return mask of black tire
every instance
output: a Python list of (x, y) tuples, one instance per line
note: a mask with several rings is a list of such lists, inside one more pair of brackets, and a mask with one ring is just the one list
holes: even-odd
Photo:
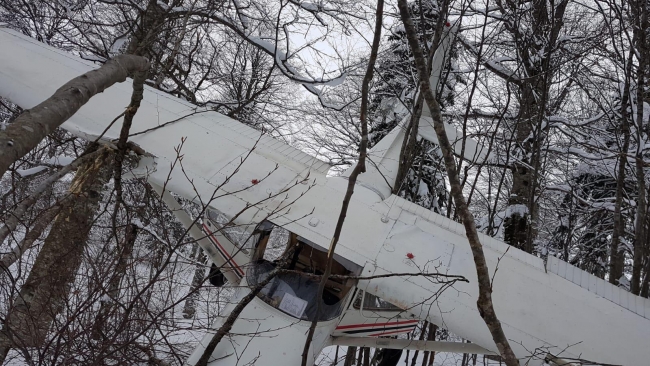
[(223, 274), (217, 266), (213, 263), (212, 264), (208, 279), (211, 284), (216, 287), (222, 287), (226, 282), (225, 276)]

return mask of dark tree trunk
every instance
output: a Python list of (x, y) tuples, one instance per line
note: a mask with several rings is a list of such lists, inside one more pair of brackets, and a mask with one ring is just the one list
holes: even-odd
[(116, 264), (112, 272), (108, 285), (107, 293), (108, 299), (102, 301), (94, 322), (93, 339), (101, 339), (105, 337), (108, 320), (115, 308), (115, 304), (119, 301), (120, 285), (126, 273), (133, 250), (137, 236), (137, 226), (133, 224), (128, 224), (125, 229), (124, 239), (118, 243), (116, 250)]
[(363, 347), (363, 366), (370, 366), (370, 349), (369, 347), (365, 347), (364, 349)]
[[(647, 203), (646, 194), (645, 173), (643, 157), (643, 152), (640, 146), (644, 146), (643, 142), (647, 137), (647, 128), (643, 125), (644, 117), (644, 108), (637, 108), (637, 114), (636, 118), (637, 124), (636, 132), (638, 144), (635, 160), (638, 193), (636, 205), (637, 210), (635, 224), (633, 263), (631, 283), (631, 292), (639, 296), (642, 285), (642, 268), (647, 256), (645, 252), (646, 234), (646, 215)], [(636, 43), (637, 53), (639, 57), (637, 76), (637, 91), (636, 95), (637, 105), (641, 103), (644, 99), (646, 85), (645, 81), (648, 64), (648, 56), (647, 37), (646, 30), (648, 27), (647, 1), (637, 1), (635, 4), (637, 8), (635, 20), (638, 26), (634, 28), (634, 34)]]
[(381, 359), (378, 366), (396, 366), (400, 359), (403, 352), (401, 349), (381, 349)]
[(195, 270), (194, 275), (190, 289), (190, 293), (186, 299), (183, 309), (183, 317), (186, 319), (190, 319), (194, 317), (196, 310), (196, 305), (197, 291), (204, 282), (206, 269), (207, 257), (204, 251), (195, 243), (193, 246), (194, 255), (191, 257), (196, 259)]
[(8, 312), (6, 324), (0, 343), (4, 356), (10, 347), (40, 347), (45, 338), (53, 320), (62, 309), (68, 296), (70, 286), (80, 265), (94, 217), (102, 197), (103, 186), (108, 182), (110, 175), (108, 161), (111, 154), (106, 149), (95, 159), (81, 166), (78, 170), (68, 192), (76, 198), (58, 214), (29, 274), (17, 297)]
[[(425, 335), (426, 333), (426, 329), (428, 325), (428, 321), (427, 323), (426, 320), (422, 326), (419, 338), (420, 341), (424, 340)], [(414, 354), (411, 360), (411, 366), (415, 366), (419, 354), (419, 350), (415, 350)]]
[[(375, 23), (373, 39), (371, 50), (366, 70), (362, 84), (360, 118), (361, 135), (361, 140), (359, 148), (359, 159), (357, 163), (349, 177), (345, 194), (327, 255), (327, 261), (326, 266), (318, 287), (316, 298), (322, 298), (326, 283), (330, 275), (334, 259), (334, 255), (345, 221), (349, 204), (353, 195), (356, 182), (359, 175), (366, 171), (366, 163), (368, 143), (368, 123), (367, 119), (370, 87), (370, 83), (373, 78), (374, 68), (378, 53), (383, 21), (384, 0), (378, 0), (375, 17)], [(311, 323), (303, 349), (301, 365), (307, 366), (309, 351), (318, 320), (317, 315)], [(316, 313), (319, 314), (321, 310), (321, 302), (318, 301)]]
[(284, 269), (288, 266), (288, 262), (293, 255), (293, 249), (289, 249), (284, 255), (274, 270), (269, 273), (265, 279), (261, 281), (238, 303), (225, 320), (223, 325), (219, 328), (210, 341), (199, 360), (197, 361), (196, 366), (207, 366), (212, 357), (212, 354), (220, 342), (230, 331), (241, 313), (245, 308), (259, 293), (263, 288), (267, 285)]
[(627, 153), (629, 149), (630, 141), (630, 118), (628, 108), (630, 100), (630, 88), (631, 82), (634, 50), (631, 48), (628, 54), (628, 60), (625, 72), (625, 79), (623, 95), (621, 101), (621, 132), (623, 135), (623, 144), (619, 154), (616, 179), (616, 194), (614, 212), (613, 218), (614, 224), (610, 249), (609, 282), (617, 286), (620, 278), (623, 274), (625, 253), (620, 245), (621, 238), (625, 232), (625, 222), (622, 216), (622, 209), (625, 187), (625, 170), (627, 163)]
[[(435, 358), (435, 351), (425, 351), (422, 363), (422, 366), (432, 366)], [(437, 325), (430, 323), (429, 326), (427, 337), (427, 341), (435, 341), (436, 333), (438, 328)]]
[[(533, 241), (537, 234), (535, 224), (538, 208), (535, 192), (538, 188), (539, 170), (542, 161), (541, 148), (544, 137), (543, 125), (549, 97), (549, 88), (552, 71), (551, 55), (563, 24), (564, 13), (569, 0), (562, 0), (558, 4), (543, 2), (533, 2), (531, 11), (532, 31), (528, 34), (522, 34), (516, 23), (506, 23), (506, 27), (522, 50), (519, 54), (522, 67), (527, 78), (519, 84), (519, 115), (515, 122), (515, 150), (518, 159), (512, 166), (512, 189), (508, 202), (509, 211), (504, 222), (504, 240), (509, 244), (530, 253), (533, 253)], [(515, 14), (520, 10), (519, 3), (508, 1), (498, 3), (506, 13)]]
[(393, 187), (392, 192), (394, 194), (399, 194), (400, 189), (406, 179), (408, 172), (413, 164), (417, 153), (417, 136), (419, 125), (419, 120), (422, 114), (423, 98), (421, 94), (419, 94), (414, 107), (406, 132), (400, 153), (400, 162)]
[(348, 347), (347, 350), (345, 358), (344, 366), (352, 366), (355, 360), (356, 351), (356, 347)]

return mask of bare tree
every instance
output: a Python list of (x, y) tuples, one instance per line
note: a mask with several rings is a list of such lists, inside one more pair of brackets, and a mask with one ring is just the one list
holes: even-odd
[(106, 168), (106, 161), (109, 157), (109, 152), (105, 149), (101, 154), (80, 169), (70, 187), (70, 194), (76, 196), (75, 200), (58, 215), (33, 267), (17, 298), (8, 313), (3, 330), (1, 356), (3, 361), (11, 347), (15, 345), (37, 347), (43, 344), (51, 323), (59, 312), (68, 295), (70, 285), (81, 262), (86, 242), (97, 208), (102, 197), (103, 185), (107, 179), (96, 179), (97, 176), (108, 176), (109, 172)]
[(452, 148), (447, 136), (440, 111), (440, 107), (431, 89), (428, 76), (426, 59), (421, 49), (409, 14), (409, 10), (405, 0), (399, 0), (398, 4), (401, 18), (406, 30), (410, 48), (413, 53), (417, 67), (421, 91), (431, 112), (435, 130), (442, 150), (446, 169), (451, 185), (451, 192), (455, 202), (457, 212), (466, 230), (466, 234), (473, 254), (477, 273), (479, 288), (479, 297), (477, 301), (477, 307), (481, 316), (484, 320), (502, 357), (508, 366), (515, 366), (519, 363), (505, 335), (495, 312), (491, 296), (492, 289), (489, 272), (472, 213), (469, 210), (461, 189), (461, 184), (456, 171), (456, 166)]

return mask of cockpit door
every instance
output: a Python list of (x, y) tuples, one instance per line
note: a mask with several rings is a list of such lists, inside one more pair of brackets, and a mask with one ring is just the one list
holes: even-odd
[(341, 321), (334, 331), (333, 336), (354, 336), (371, 337), (388, 336), (411, 332), (420, 320), (414, 319), (412, 315), (392, 304), (382, 300), (373, 295), (357, 289), (344, 314)]

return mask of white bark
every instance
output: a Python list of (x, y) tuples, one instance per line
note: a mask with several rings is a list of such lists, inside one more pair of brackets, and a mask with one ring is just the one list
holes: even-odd
[(101, 68), (91, 71), (71, 80), (60, 88), (49, 98), (30, 110), (26, 110), (11, 124), (4, 131), (0, 131), (0, 177), (4, 174), (13, 163), (37, 146), (40, 141), (71, 117), (93, 96), (116, 83), (125, 81), (128, 76), (138, 71), (146, 71), (149, 67), (149, 63), (145, 58), (131, 55), (120, 55), (105, 63)]

